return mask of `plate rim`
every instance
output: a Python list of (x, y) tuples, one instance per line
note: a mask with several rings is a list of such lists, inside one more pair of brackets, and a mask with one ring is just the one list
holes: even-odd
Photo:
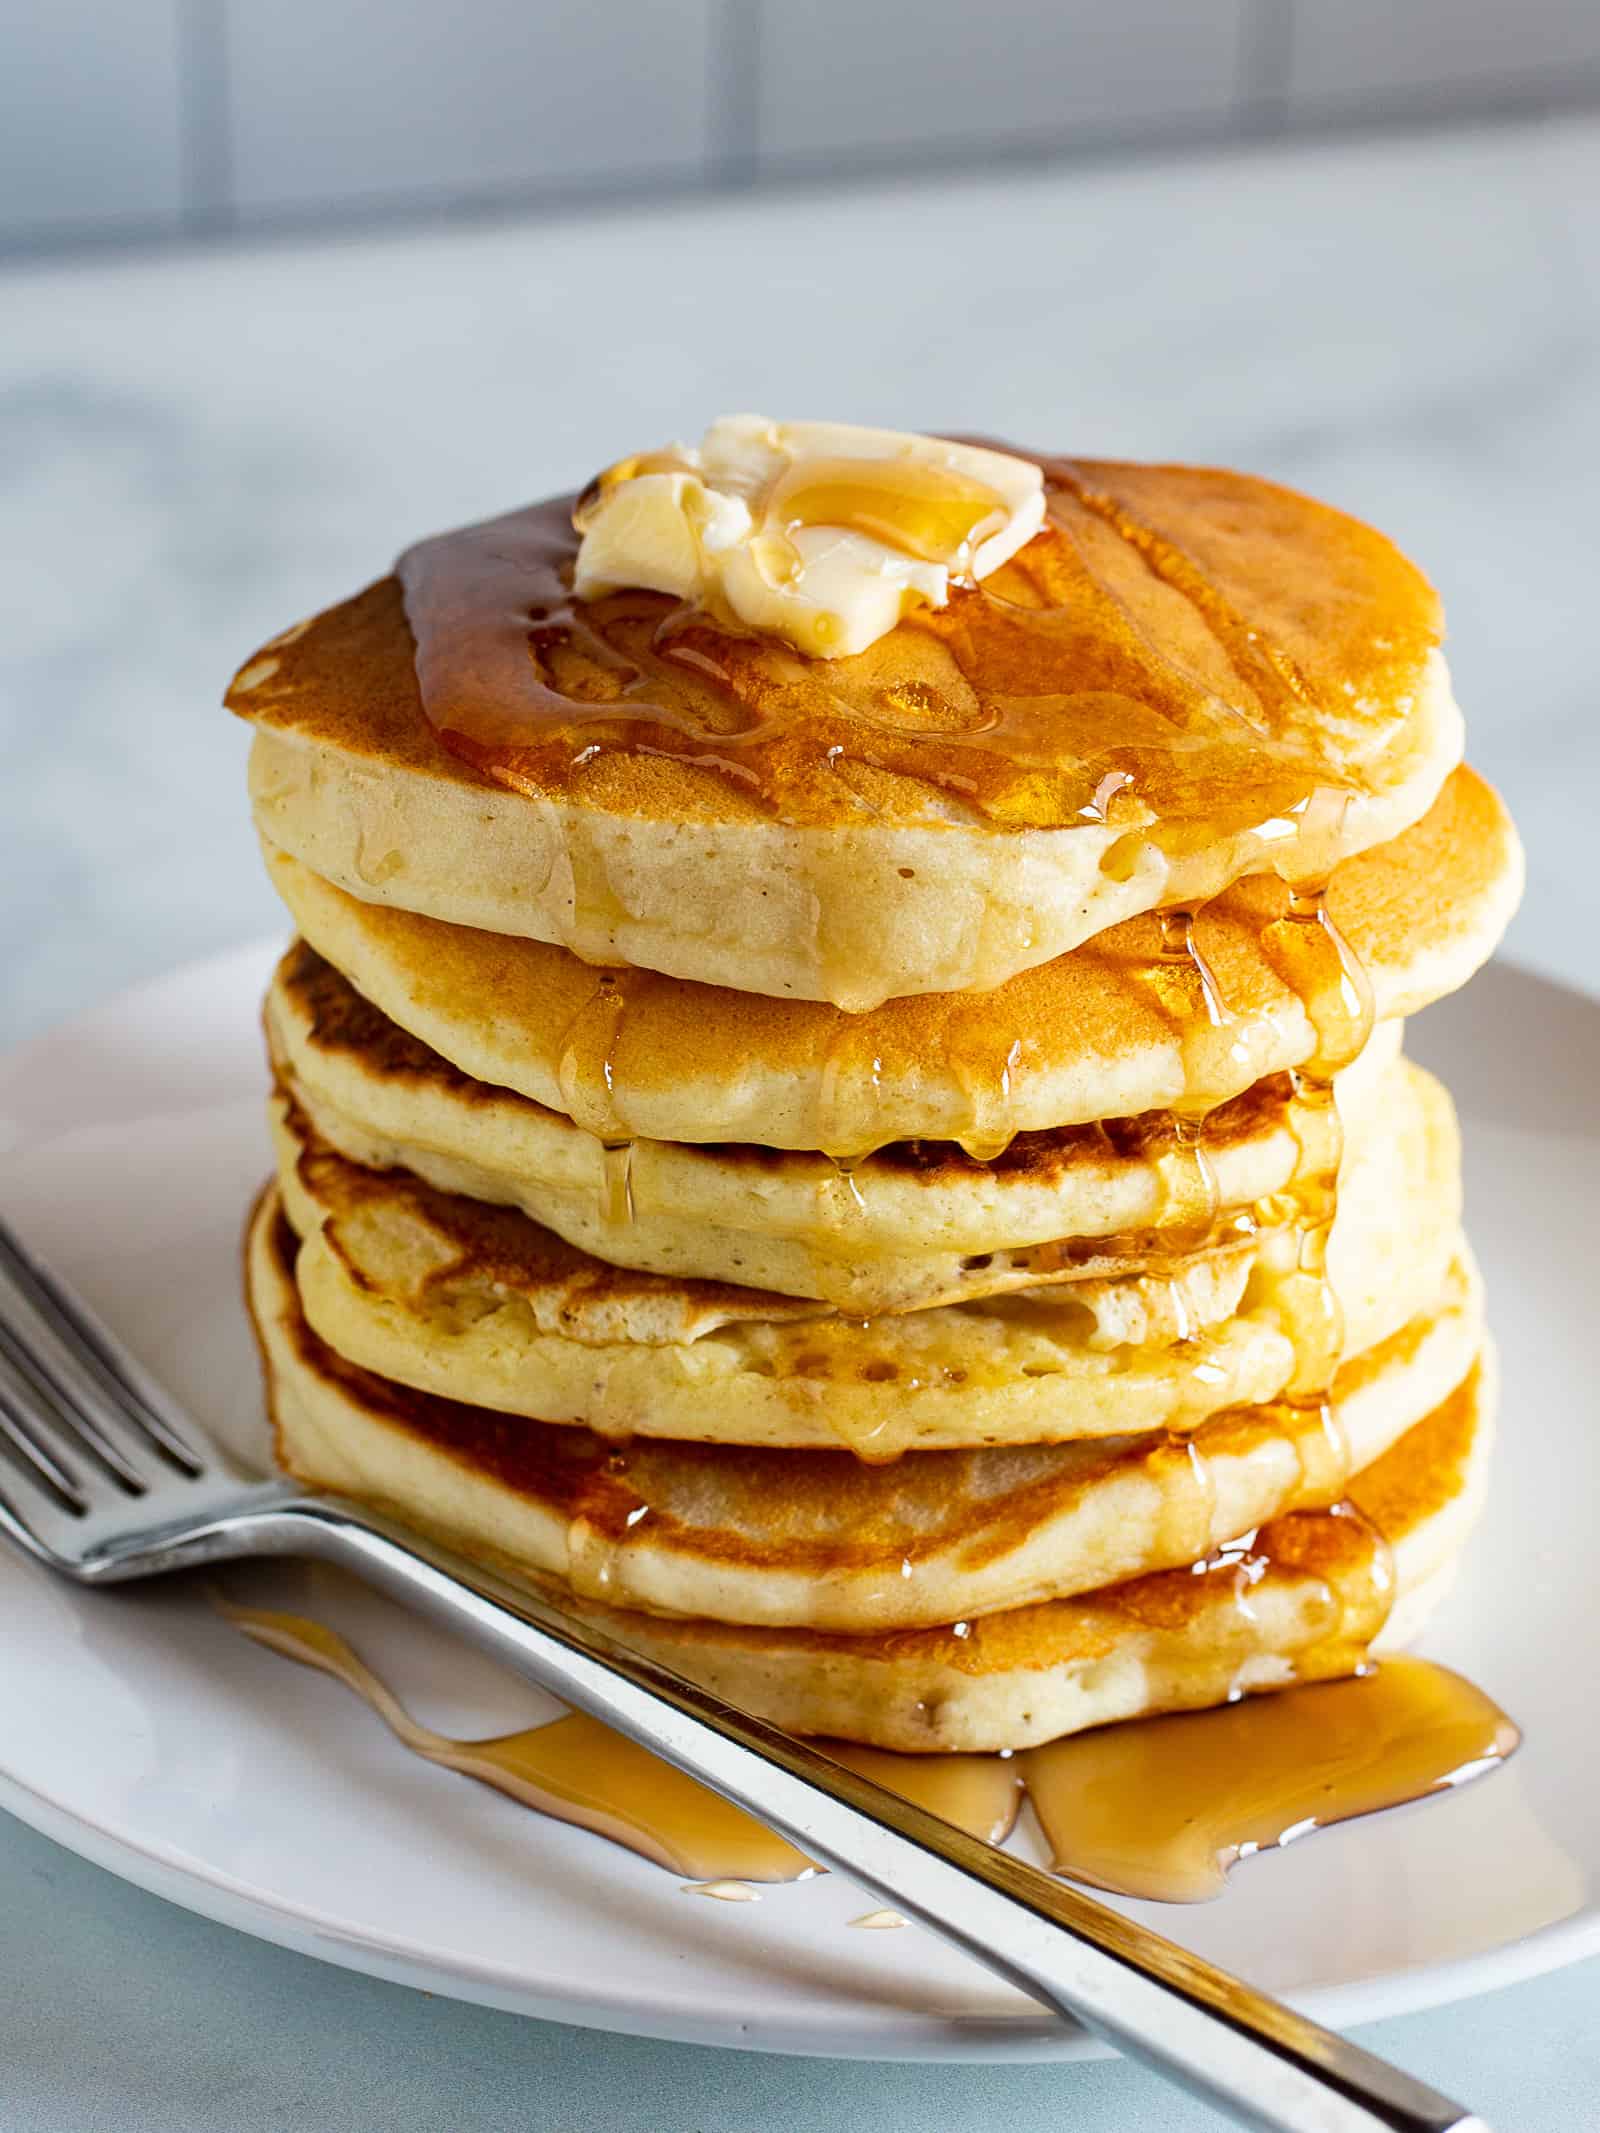
[[(535, 1986), (455, 1957), (446, 1962), (238, 1881), (203, 1861), (175, 1857), (56, 1801), (0, 1763), (0, 1809), (76, 1855), (163, 1900), (263, 1941), (385, 1981), (525, 2016), (645, 2039), (777, 2054), (902, 2063), (1074, 2063), (1114, 2056), (1109, 2046), (1043, 2012), (949, 2018), (860, 2002), (853, 2011), (832, 2010), (824, 2033), (810, 2018), (786, 2019), (780, 2002), (758, 2026), (666, 2001), (659, 1990), (606, 1998), (550, 1983)], [(1333, 2028), (1343, 2028), (1424, 2011), (1548, 1974), (1600, 1951), (1600, 1899), (1496, 1948), (1285, 1995), (1290, 2005)], [(200, 983), (225, 967), (264, 965), (283, 949), (284, 932), (258, 935), (115, 989), (0, 1052), (0, 1097), (37, 1053), (165, 986)], [(1511, 958), (1496, 958), (1502, 968), (1594, 1008), (1600, 996)], [(13, 1137), (0, 1132), (0, 1155), (46, 1147), (54, 1135), (24, 1130)]]
[[(743, 2021), (734, 2025), (644, 2000), (608, 2001), (515, 1983), (461, 1964), (447, 1965), (269, 1897), (191, 1861), (182, 1863), (55, 1803), (8, 1771), (0, 1770), (0, 1809), (105, 1871), (192, 1913), (313, 1959), (444, 1997), (600, 2032), (716, 2048), (889, 2063), (1082, 2063), (1116, 2056), (1110, 2045), (1045, 2015), (969, 2017), (960, 2026), (898, 2013), (886, 2024), (875, 2006), (854, 2021), (835, 2012), (825, 2035), (802, 2021), (784, 2026), (781, 2012), (759, 2037)], [(1382, 1977), (1284, 1994), (1286, 2004), (1336, 2030), (1418, 2013), (1544, 1976), (1600, 1951), (1600, 1907), (1593, 1906), (1488, 1952), (1390, 1972)]]

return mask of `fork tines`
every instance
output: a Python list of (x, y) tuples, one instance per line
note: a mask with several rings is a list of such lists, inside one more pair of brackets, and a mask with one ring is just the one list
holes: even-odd
[(68, 1513), (87, 1510), (90, 1477), (72, 1463), (72, 1452), (84, 1456), (125, 1495), (142, 1496), (148, 1485), (136, 1459), (140, 1453), (154, 1455), (165, 1468), (194, 1479), (206, 1471), (206, 1462), (165, 1415), (140, 1380), (138, 1369), (4, 1223), (0, 1220), (0, 1435), (30, 1473)]

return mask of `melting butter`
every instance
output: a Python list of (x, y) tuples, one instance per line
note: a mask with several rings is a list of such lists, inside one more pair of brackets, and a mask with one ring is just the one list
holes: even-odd
[(777, 423), (751, 415), (713, 421), (698, 448), (679, 445), (622, 460), (589, 485), (573, 517), (581, 536), (573, 587), (582, 600), (631, 587), (672, 594), (826, 659), (858, 653), (892, 629), (912, 606), (945, 606), (953, 583), (974, 583), (1014, 555), (1044, 524), (1043, 470), (1008, 453), (902, 432), (828, 423)]

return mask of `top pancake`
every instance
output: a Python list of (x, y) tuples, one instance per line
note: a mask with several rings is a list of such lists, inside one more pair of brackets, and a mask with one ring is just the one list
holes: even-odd
[(727, 635), (651, 593), (574, 603), (563, 589), (576, 543), (559, 502), (423, 548), (463, 574), (440, 587), (389, 579), (268, 644), (236, 677), (228, 702), (258, 728), (251, 775), (258, 823), (272, 841), (360, 897), (685, 978), (861, 1010), (898, 995), (990, 988), (1139, 911), (1206, 898), (1245, 873), (1271, 868), (1308, 879), (1424, 814), (1460, 752), (1460, 722), (1438, 653), (1438, 605), (1425, 580), (1377, 533), (1318, 503), (1249, 477), (1195, 469), (1047, 462), (1050, 520), (1012, 562), (938, 611), (920, 611), (854, 659), (812, 662), (767, 639)]

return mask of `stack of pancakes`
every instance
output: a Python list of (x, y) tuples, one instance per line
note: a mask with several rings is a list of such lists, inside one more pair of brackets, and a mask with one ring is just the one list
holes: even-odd
[[(242, 669), (228, 701), (255, 726), (251, 793), (268, 866), (298, 930), (265, 1002), (278, 1176), (251, 1218), (247, 1272), (282, 1464), (549, 1589), (638, 1646), (789, 1728), (907, 1750), (1018, 1749), (1085, 1726), (1350, 1671), (1416, 1631), (1450, 1575), (1483, 1488), (1492, 1404), (1478, 1279), (1460, 1227), (1458, 1139), (1448, 1095), (1400, 1053), (1403, 1018), (1461, 984), (1494, 948), (1521, 885), (1517, 839), (1496, 795), (1465, 766), (1427, 584), (1377, 535), (1308, 500), (1239, 476), (1048, 465), (1050, 521), (1012, 563), (849, 660), (810, 662), (639, 593), (508, 612), (482, 596), (467, 534), (426, 545), (393, 577), (275, 640)], [(571, 577), (567, 506), (499, 522), (497, 557), (526, 536)]]

